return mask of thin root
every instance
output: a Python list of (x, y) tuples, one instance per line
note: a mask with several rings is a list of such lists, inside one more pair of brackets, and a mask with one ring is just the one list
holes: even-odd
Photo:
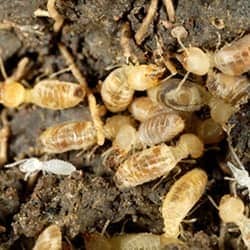
[(163, 2), (165, 6), (169, 20), (169, 21), (173, 23), (174, 21), (175, 23), (175, 11), (174, 6), (172, 0), (163, 0)]
[(150, 6), (149, 6), (147, 14), (142, 23), (140, 27), (137, 31), (135, 35), (135, 39), (137, 44), (140, 45), (143, 41), (147, 32), (148, 28), (150, 24), (153, 20), (154, 17), (157, 10), (158, 0), (151, 0)]
[(81, 85), (85, 86), (84, 87), (87, 91), (88, 93), (88, 87), (86, 78), (84, 77), (76, 65), (72, 56), (65, 46), (63, 44), (59, 43), (59, 49), (61, 53), (69, 67), (73, 75)]
[(55, 4), (56, 4), (56, 0), (48, 0), (47, 5), (48, 12), (50, 17), (55, 20), (55, 22), (53, 28), (55, 32), (58, 32), (61, 28), (63, 24), (64, 20), (64, 18), (60, 15), (56, 9)]
[(8, 139), (10, 135), (10, 131), (9, 124), (7, 118), (7, 111), (5, 110), (4, 109), (1, 115), (1, 119), (3, 124), (3, 126), (0, 130), (0, 165), (4, 165), (6, 163), (7, 159), (7, 153), (8, 143)]
[(88, 101), (91, 114), (94, 125), (97, 131), (97, 144), (99, 145), (103, 145), (105, 140), (104, 130), (103, 125), (103, 123), (101, 119), (99, 114), (99, 110), (96, 104), (96, 100), (93, 94), (89, 94), (88, 97)]

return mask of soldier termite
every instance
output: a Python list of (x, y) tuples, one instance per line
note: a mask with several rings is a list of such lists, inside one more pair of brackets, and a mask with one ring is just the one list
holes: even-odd
[(240, 229), (243, 241), (249, 250), (250, 246), (250, 219), (245, 216), (244, 213), (244, 204), (242, 200), (240, 198), (231, 196), (232, 195), (225, 195), (221, 198), (219, 206), (219, 213), (220, 217), (224, 223), (235, 223), (239, 228)]
[(107, 77), (102, 84), (101, 91), (101, 95), (105, 105), (109, 110), (113, 112), (117, 112), (125, 110), (131, 102), (133, 97), (134, 91), (138, 90), (142, 91), (150, 88), (160, 84), (159, 78), (162, 77), (163, 69), (157, 66), (152, 64), (153, 65), (125, 65), (112, 71)]
[(117, 186), (121, 189), (133, 187), (153, 180), (164, 175), (166, 175), (176, 166), (178, 162), (187, 157), (191, 155), (192, 158), (198, 158), (202, 155), (204, 150), (202, 141), (196, 136), (192, 134), (183, 134), (180, 138), (176, 146), (168, 146), (164, 143), (144, 150), (136, 153), (127, 158), (118, 168), (115, 174), (114, 179)]
[(27, 180), (29, 176), (40, 171), (44, 173), (52, 173), (58, 175), (71, 175), (76, 169), (71, 163), (61, 160), (57, 159), (53, 159), (46, 161), (42, 161), (36, 158), (29, 158), (27, 159), (23, 159), (13, 163), (5, 165), (6, 169), (7, 168), (13, 167), (18, 165), (21, 172), (25, 173), (25, 175), (24, 179)]
[(190, 171), (177, 180), (170, 189), (163, 201), (162, 212), (163, 219), (164, 223), (164, 237), (169, 238), (177, 238), (180, 232), (180, 225), (182, 221), (187, 215), (191, 209), (198, 201), (201, 197), (205, 190), (207, 182), (207, 174), (202, 170), (197, 168)]
[(250, 88), (250, 82), (247, 77), (243, 76), (232, 76), (221, 73), (213, 73), (215, 72), (208, 74), (208, 80), (207, 78), (206, 86), (211, 94), (216, 97), (223, 99), (225, 102), (233, 104), (239, 104), (244, 102), (249, 98)]
[(25, 68), (28, 63), (28, 58), (23, 58), (18, 64), (16, 72), (11, 76), (7, 77), (4, 69), (2, 64), (1, 68), (5, 81), (1, 86), (0, 91), (0, 101), (4, 106), (12, 108), (19, 107), (23, 103), (32, 103), (36, 105), (41, 107), (55, 110), (69, 108), (75, 106), (81, 102), (85, 98), (86, 92), (84, 86), (73, 83), (55, 80), (49, 79), (43, 80), (37, 83), (33, 88), (29, 89), (25, 89), (22, 84), (19, 83), (19, 81), (23, 76), (26, 69)]
[(35, 243), (35, 245), (33, 248), (33, 250), (62, 250), (62, 234), (59, 226), (55, 225), (51, 225), (44, 229), (44, 230), (39, 236)]

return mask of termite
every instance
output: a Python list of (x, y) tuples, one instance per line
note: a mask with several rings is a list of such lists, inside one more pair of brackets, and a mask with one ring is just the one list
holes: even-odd
[(57, 159), (53, 159), (46, 161), (42, 161), (36, 158), (29, 158), (27, 159), (23, 159), (13, 163), (5, 165), (6, 169), (7, 168), (13, 167), (18, 165), (21, 172), (25, 173), (24, 181), (25, 180), (27, 180), (29, 176), (40, 171), (44, 173), (52, 173), (58, 175), (71, 175), (77, 169), (71, 163), (61, 160)]
[(125, 65), (112, 71), (107, 77), (102, 84), (101, 89), (101, 95), (104, 103), (107, 108), (112, 112), (117, 112), (125, 110), (128, 107), (132, 100), (135, 90), (142, 91), (151, 88), (161, 83), (159, 79), (162, 75), (163, 69), (155, 65), (151, 64), (152, 65)]
[(154, 145), (162, 142), (166, 142), (169, 141), (182, 132), (185, 126), (184, 120), (177, 114), (165, 112), (160, 113), (153, 116), (147, 120), (141, 123), (138, 132), (138, 141), (144, 145)]
[(219, 213), (220, 217), (224, 223), (235, 223), (239, 228), (240, 229), (243, 241), (249, 250), (250, 246), (250, 219), (246, 216), (244, 214), (244, 204), (242, 200), (238, 197), (234, 197), (230, 195), (225, 195), (221, 198), (219, 206)]
[(190, 171), (184, 175), (173, 184), (170, 189), (163, 201), (162, 212), (163, 219), (164, 223), (164, 236), (167, 238), (177, 238), (180, 232), (180, 225), (182, 221), (187, 215), (191, 208), (196, 204), (203, 194), (205, 190), (207, 183), (208, 178), (205, 172), (201, 169), (196, 168)]
[(178, 42), (181, 46), (184, 52), (176, 55), (176, 57), (187, 71), (193, 73), (197, 75), (204, 75), (208, 73), (214, 67), (215, 67), (225, 74), (233, 76), (239, 76), (244, 73), (250, 70), (250, 51), (249, 47), (250, 41), (250, 35), (246, 35), (238, 40), (226, 45), (214, 53), (210, 52), (206, 53), (197, 47), (190, 47), (186, 48), (181, 41), (181, 36), (182, 32), (176, 28), (172, 31), (172, 35), (177, 38)]
[(86, 94), (85, 86), (74, 83), (48, 79), (43, 80), (37, 83), (34, 87), (30, 89), (26, 89), (19, 81), (22, 77), (26, 69), (25, 68), (28, 63), (28, 58), (23, 58), (18, 64), (16, 72), (11, 76), (7, 77), (2, 63), (1, 70), (5, 80), (2, 84), (0, 88), (0, 103), (7, 107), (14, 108), (19, 107), (23, 103), (32, 103), (43, 108), (58, 110), (68, 108), (75, 106), (81, 102), (84, 98)]
[(56, 225), (51, 225), (46, 228), (42, 232), (39, 236), (35, 243), (35, 245), (33, 248), (33, 250), (42, 250), (46, 249), (55, 250), (61, 250), (62, 248), (62, 235), (60, 227)]
[(115, 174), (114, 179), (117, 187), (121, 189), (130, 188), (153, 180), (164, 175), (166, 175), (176, 166), (178, 162), (187, 157), (191, 155), (192, 158), (199, 158), (203, 153), (204, 147), (202, 141), (196, 136), (192, 134), (183, 134), (180, 138), (176, 146), (168, 146), (163, 143), (159, 145), (151, 147), (142, 151), (133, 154), (124, 161), (118, 168)]
[(235, 110), (232, 104), (227, 103), (221, 99), (214, 97), (210, 94), (201, 86), (197, 84), (187, 81), (181, 85), (183, 86), (177, 90), (177, 86), (179, 85), (179, 79), (170, 79), (161, 85), (151, 89), (147, 91), (149, 96), (153, 101), (159, 102), (158, 103), (179, 111), (186, 111), (191, 112), (199, 110), (202, 106), (207, 105), (210, 107), (210, 112), (212, 119), (221, 125), (222, 125), (223, 127)]
[(216, 122), (213, 119), (209, 118), (203, 121), (201, 120), (196, 121), (195, 128), (195, 132), (204, 143), (205, 144), (213, 144), (218, 143), (224, 139), (225, 137), (225, 133), (221, 125)]
[(244, 76), (232, 76), (221, 73), (216, 73), (212, 72), (214, 73), (209, 74), (206, 82), (206, 86), (211, 94), (216, 97), (220, 98), (226, 102), (234, 105), (236, 104), (240, 104), (244, 102), (249, 98), (250, 88), (250, 82), (248, 78)]
[(141, 122), (148, 120), (148, 119), (157, 114), (161, 114), (160, 113), (169, 111), (170, 112), (173, 110), (167, 107), (163, 106), (162, 106), (157, 103), (152, 101), (149, 97), (138, 97), (136, 98), (135, 98), (129, 107), (129, 110), (133, 117), (137, 120)]

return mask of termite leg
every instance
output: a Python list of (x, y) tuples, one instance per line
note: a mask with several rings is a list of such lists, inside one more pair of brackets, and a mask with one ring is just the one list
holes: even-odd
[(55, 22), (53, 28), (55, 32), (61, 31), (60, 30), (63, 24), (64, 20), (63, 16), (60, 15), (56, 9), (55, 4), (56, 4), (56, 0), (48, 0), (47, 5), (48, 12), (50, 17), (55, 20)]

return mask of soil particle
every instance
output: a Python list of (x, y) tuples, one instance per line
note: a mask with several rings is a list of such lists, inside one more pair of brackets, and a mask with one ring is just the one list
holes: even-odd
[(241, 161), (244, 166), (250, 171), (250, 103), (248, 100), (248, 102), (242, 105), (241, 106), (238, 112), (237, 112), (230, 118), (229, 122), (229, 126), (232, 127), (230, 131), (230, 138), (232, 142), (232, 145), (237, 155)]

